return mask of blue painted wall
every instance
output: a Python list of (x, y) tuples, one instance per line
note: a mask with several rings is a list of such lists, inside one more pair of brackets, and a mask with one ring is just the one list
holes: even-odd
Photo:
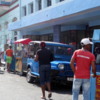
[[(5, 26), (6, 21), (7, 22), (9, 23), (7, 24), (12, 23), (13, 19), (16, 18), (17, 18), (18, 21), (19, 19), (19, 7), (16, 8), (9, 12), (0, 17), (0, 24), (1, 28), (0, 33), (0, 51), (4, 51), (4, 45), (7, 44), (7, 40), (11, 40), (11, 38), (14, 42), (14, 32), (13, 31), (9, 31), (7, 26), (6, 28)], [(14, 3), (14, 4), (10, 6), (10, 10), (11, 9), (20, 3), (18, 2)]]
[[(33, 27), (33, 30), (37, 28), (37, 29), (45, 27), (54, 25), (59, 24), (67, 23), (72, 24), (76, 24), (74, 23), (78, 24), (78, 23), (78, 22), (74, 22), (74, 21), (78, 21), (78, 19), (81, 23), (79, 23), (79, 24), (83, 24), (82, 23), (81, 21), (84, 19), (83, 23), (85, 24), (90, 24), (93, 19), (96, 20), (100, 20), (97, 16), (100, 16), (100, 0), (85, 0), (85, 2), (82, 0), (67, 0), (61, 3), (58, 3), (50, 7), (42, 9), (42, 10), (34, 12), (35, 13), (28, 15), (27, 13), (27, 16), (23, 17), (20, 18), (22, 19), (18, 22), (13, 23), (9, 25), (9, 30), (14, 30), (18, 29), (18, 30), (22, 28)], [(30, 0), (26, 1), (24, 0), (24, 3), (23, 0), (20, 1), (23, 2), (21, 6), (22, 7), (26, 5), (28, 7), (29, 2), (31, 2), (34, 0)]]

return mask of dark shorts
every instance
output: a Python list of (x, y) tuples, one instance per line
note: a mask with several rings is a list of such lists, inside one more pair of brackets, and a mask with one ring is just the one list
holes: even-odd
[(51, 67), (50, 65), (40, 65), (39, 69), (40, 77), (40, 84), (43, 85), (46, 83), (50, 82), (50, 79)]

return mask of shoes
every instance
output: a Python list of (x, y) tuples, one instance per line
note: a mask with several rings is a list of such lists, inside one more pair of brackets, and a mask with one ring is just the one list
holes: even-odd
[(53, 93), (49, 93), (48, 96), (48, 98), (51, 98), (52, 94)]

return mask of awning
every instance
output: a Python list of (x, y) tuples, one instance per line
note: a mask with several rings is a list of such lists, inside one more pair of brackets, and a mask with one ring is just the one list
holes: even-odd
[(23, 38), (25, 39), (20, 39), (14, 42), (16, 44), (20, 43), (24, 44), (28, 44), (31, 40), (32, 42), (32, 40), (28, 38)]

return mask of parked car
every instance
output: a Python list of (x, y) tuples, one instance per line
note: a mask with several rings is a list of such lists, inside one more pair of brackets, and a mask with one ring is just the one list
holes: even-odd
[[(100, 84), (99, 85), (100, 81), (100, 29), (94, 29), (92, 40), (93, 43), (92, 48), (92, 52), (95, 56), (96, 60), (96, 74), (97, 74), (96, 78), (91, 77), (91, 81), (89, 82), (91, 82), (90, 87), (90, 100), (95, 100), (95, 98), (98, 100), (100, 99), (99, 97), (100, 93), (100, 92), (96, 91), (99, 90), (100, 90), (100, 86), (99, 88)], [(92, 71), (91, 69), (91, 73), (92, 75)]]
[[(67, 77), (68, 79), (73, 77), (73, 73), (70, 67), (70, 60), (74, 50), (73, 46), (71, 45), (64, 44), (55, 42), (49, 42), (45, 41), (46, 45), (46, 48), (50, 50), (51, 50), (54, 55), (54, 61), (51, 62), (51, 76), (52, 80), (53, 80), (61, 82), (62, 79), (62, 82), (67, 82)], [(27, 78), (26, 76), (27, 82), (32, 82), (34, 79), (39, 78), (39, 63), (35, 61), (34, 62), (34, 57), (36, 53), (36, 51), (40, 48), (39, 44), (40, 46), (41, 41), (33, 41), (29, 43), (30, 47), (30, 58), (27, 59)]]
[(94, 53), (96, 60), (96, 72), (100, 72), (100, 29), (95, 29), (93, 35), (92, 42), (93, 40), (92, 51)]

